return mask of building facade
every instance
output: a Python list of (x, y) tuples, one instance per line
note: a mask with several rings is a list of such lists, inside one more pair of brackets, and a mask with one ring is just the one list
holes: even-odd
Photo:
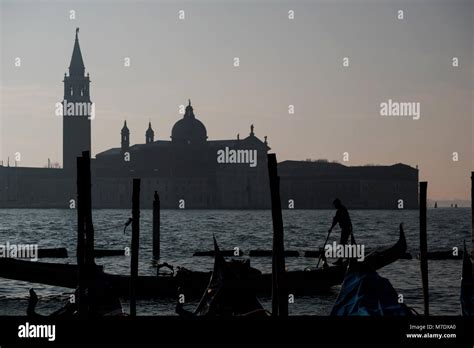
[(341, 199), (346, 206), (355, 209), (418, 209), (418, 169), (402, 164), (397, 164), (390, 166), (345, 166), (341, 164), (322, 161), (285, 161), (278, 164), (279, 175), (281, 179), (281, 194), (282, 204), (287, 206), (292, 199), (295, 208), (304, 209), (325, 209), (332, 208), (332, 202), (336, 197)]

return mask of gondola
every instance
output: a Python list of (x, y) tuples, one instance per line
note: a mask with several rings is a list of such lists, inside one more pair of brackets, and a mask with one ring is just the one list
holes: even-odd
[(403, 303), (399, 303), (398, 299), (398, 295), (388, 279), (382, 277), (367, 264), (360, 263), (355, 260), (351, 260), (350, 264), (339, 293), (330, 315), (333, 316), (410, 316), (414, 315), (411, 309)]
[(220, 251), (216, 240), (214, 237), (214, 268), (208, 285), (204, 292), (200, 301), (194, 312), (186, 311), (180, 301), (177, 302), (176, 312), (182, 316), (267, 316), (268, 314), (263, 308), (256, 296), (255, 291), (247, 287), (242, 287), (241, 284), (247, 280), (250, 274), (250, 267), (249, 260), (243, 261), (239, 261), (240, 267), (232, 267), (232, 264), (226, 261)]
[(460, 295), (462, 315), (465, 316), (474, 316), (474, 278), (473, 271), (472, 262), (469, 256), (469, 252), (467, 251), (465, 241), (464, 246), (463, 265), (462, 269), (461, 292), (461, 297)]
[[(69, 288), (77, 288), (77, 269), (75, 265), (34, 262), (22, 260), (3, 258), (0, 262), (0, 277)], [(156, 297), (175, 297), (178, 287), (182, 288), (186, 296), (199, 297), (208, 285), (211, 272), (199, 272), (180, 269), (174, 276), (139, 276), (136, 285), (136, 296), (141, 298)], [(326, 291), (331, 287), (342, 283), (348, 265), (335, 265), (325, 268), (313, 270), (291, 271), (287, 272), (288, 292), (294, 295), (314, 295)], [(376, 270), (396, 261), (405, 254), (407, 246), (402, 224), (400, 230), (399, 240), (392, 247), (372, 252), (366, 256), (363, 263), (369, 265)], [(242, 285), (253, 289), (260, 296), (269, 296), (271, 292), (271, 274), (262, 274), (257, 270), (250, 268), (248, 279)], [(110, 274), (105, 272), (98, 266), (104, 277), (111, 285), (118, 296), (127, 297), (129, 293), (130, 276)]]
[[(307, 271), (293, 271), (287, 273), (288, 292), (295, 295), (311, 295), (321, 291), (326, 290), (333, 286), (341, 284), (343, 282), (347, 267), (347, 263), (333, 266), (325, 268)], [(391, 247), (384, 249), (376, 250), (367, 255), (362, 263), (369, 266), (375, 270), (379, 269), (396, 261), (405, 254), (407, 247), (406, 240), (403, 228), (403, 224), (399, 225), (399, 240)], [(271, 274), (266, 274), (262, 276), (265, 280), (269, 285), (271, 282)]]
[[(96, 268), (91, 285), (93, 284), (93, 291), (87, 288), (84, 294), (85, 309), (88, 317), (122, 316), (126, 315), (125, 314), (120, 300), (117, 296), (111, 286), (103, 276), (104, 274), (100, 268)], [(59, 309), (46, 316), (53, 317), (70, 318), (79, 317), (78, 299), (79, 297), (79, 289), (76, 288), (74, 295), (74, 301), (69, 300)], [(45, 317), (43, 315), (36, 313), (36, 308), (38, 301), (38, 296), (32, 287), (29, 292), (30, 296), (27, 311), (27, 316), (32, 318)]]

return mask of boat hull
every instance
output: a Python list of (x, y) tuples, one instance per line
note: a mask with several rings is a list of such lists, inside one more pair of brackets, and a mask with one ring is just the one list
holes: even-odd
[[(77, 265), (50, 263), (44, 263), (5, 258), (0, 260), (0, 277), (67, 288), (77, 288)], [(199, 297), (207, 287), (211, 276), (211, 272), (196, 272), (188, 271), (184, 274), (173, 276), (139, 276), (136, 285), (136, 296), (141, 298), (158, 297), (177, 297), (179, 287), (181, 293), (191, 297)], [(288, 287), (288, 292), (296, 296), (317, 294), (343, 282), (346, 271), (346, 264), (338, 266), (333, 266), (323, 269), (304, 271), (292, 271), (286, 272), (286, 283)], [(389, 248), (373, 252), (365, 257), (364, 263), (376, 270), (398, 260), (406, 251), (406, 243), (403, 229), (400, 227), (400, 237), (396, 244)], [(272, 287), (271, 274), (257, 274), (251, 276), (244, 282), (235, 286), (252, 288), (260, 296), (270, 296)], [(130, 290), (130, 276), (109, 274), (104, 272), (103, 275), (119, 297), (127, 297)]]

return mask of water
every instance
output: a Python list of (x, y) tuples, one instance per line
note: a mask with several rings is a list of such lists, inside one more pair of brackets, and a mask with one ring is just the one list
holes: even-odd
[[(238, 247), (248, 254), (251, 249), (271, 249), (272, 237), (271, 211), (257, 211), (163, 210), (161, 214), (161, 261), (195, 270), (212, 270), (213, 257), (192, 257), (195, 250), (213, 250), (212, 235), (216, 236), (222, 250)], [(3, 209), (0, 213), (0, 243), (38, 244), (40, 248), (67, 247), (70, 257), (66, 259), (41, 259), (45, 262), (75, 263), (76, 223), (76, 212), (72, 210), (39, 210)], [(392, 245), (398, 238), (398, 223), (404, 222), (409, 251), (415, 256), (418, 252), (418, 211), (364, 211), (351, 211), (356, 241), (365, 244), (367, 249)], [(285, 249), (304, 251), (318, 248), (323, 243), (334, 212), (329, 210), (284, 210)], [(68, 289), (5, 279), (0, 280), (0, 315), (25, 315), (29, 288), (34, 287), (39, 297), (38, 312), (46, 314), (60, 307), (72, 292)], [(447, 250), (457, 246), (461, 251), (463, 240), (470, 241), (470, 208), (442, 208), (428, 210), (428, 250)], [(459, 292), (462, 260), (457, 260), (429, 261), (430, 281), (430, 308), (433, 315), (460, 315)], [(419, 262), (415, 257), (413, 260), (400, 260), (380, 270), (379, 274), (389, 279), (396, 290), (404, 296), (405, 303), (421, 312), (423, 306)], [(107, 230), (99, 230), (124, 223), (130, 216), (130, 210), (95, 210), (93, 215), (96, 231), (96, 248), (122, 249), (130, 246), (130, 230), (125, 235), (120, 227)], [(334, 287), (328, 293), (312, 297), (297, 297), (294, 304), (290, 304), (289, 309), (291, 315), (328, 315), (336, 298), (339, 287)], [(151, 210), (141, 210), (141, 218), (139, 275), (153, 275), (157, 272), (151, 261), (152, 247)], [(137, 304), (138, 315), (174, 315), (174, 299), (139, 300)], [(97, 259), (97, 263), (105, 266), (107, 273), (129, 274), (130, 258), (123, 256)], [(294, 270), (315, 265), (315, 259), (299, 257), (286, 259), (287, 268)], [(271, 268), (271, 258), (251, 258), (251, 265), (267, 273)], [(260, 298), (266, 309), (271, 309), (270, 298)], [(333, 232), (333, 239), (339, 239), (339, 230)], [(192, 309), (194, 303), (190, 303), (188, 309)]]

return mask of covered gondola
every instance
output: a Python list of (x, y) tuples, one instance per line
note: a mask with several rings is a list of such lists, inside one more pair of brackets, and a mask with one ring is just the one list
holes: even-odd
[(398, 295), (388, 279), (382, 277), (368, 265), (356, 261), (352, 261), (349, 266), (348, 270), (337, 298), (331, 312), (331, 316), (409, 316), (414, 314), (404, 303), (400, 303)]

